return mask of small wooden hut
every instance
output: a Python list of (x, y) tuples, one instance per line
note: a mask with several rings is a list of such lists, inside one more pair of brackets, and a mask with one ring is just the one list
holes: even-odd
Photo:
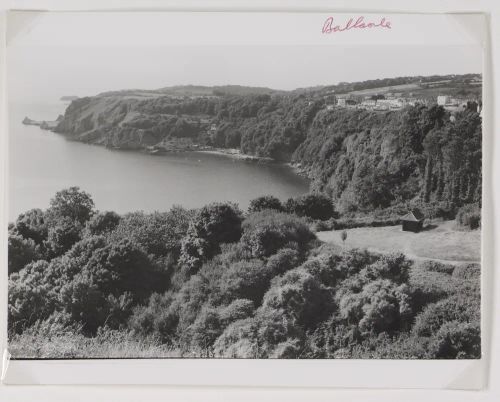
[(409, 231), (417, 233), (422, 230), (423, 226), (424, 218), (423, 214), (417, 210), (411, 210), (405, 215), (401, 217), (402, 227), (402, 231)]

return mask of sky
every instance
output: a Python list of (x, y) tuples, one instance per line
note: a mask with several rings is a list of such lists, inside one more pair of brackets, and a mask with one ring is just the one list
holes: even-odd
[(481, 53), (477, 47), (402, 47), (394, 46), (374, 47), (304, 46), (240, 47), (228, 46), (206, 47), (184, 47), (100, 47), (96, 48), (88, 47), (23, 47), (12, 49), (8, 55), (9, 94), (13, 101), (34, 100), (55, 100), (64, 95), (87, 96), (110, 90), (131, 88), (152, 89), (175, 85), (222, 85), (231, 84), (267, 87), (286, 90), (295, 88), (390, 77), (419, 75), (481, 73)]
[[(417, 33), (405, 44), (397, 34), (392, 41), (382, 37), (379, 45), (366, 41), (372, 34), (359, 41), (354, 34), (326, 43), (323, 38), (294, 41), (287, 37), (272, 37), (268, 42), (260, 38), (250, 40), (238, 30), (232, 38), (226, 39), (228, 33), (223, 29), (211, 31), (205, 35), (193, 34), (192, 30), (186, 31), (189, 20), (180, 18), (171, 19), (172, 25), (162, 24), (169, 21), (157, 15), (138, 19), (131, 15), (117, 16), (110, 14), (98, 17), (50, 15), (32, 18), (24, 14), (12, 24), (7, 56), (9, 99), (15, 102), (38, 101), (54, 101), (65, 95), (89, 96), (105, 91), (131, 88), (152, 89), (175, 85), (237, 85), (260, 86), (286, 90), (304, 87), (400, 76), (477, 73), (482, 72), (482, 49), (465, 36), (461, 40), (454, 25), (439, 29), (448, 29), (451, 43), (437, 40), (424, 45)], [(406, 35), (412, 35), (413, 31), (406, 21)], [(176, 37), (177, 30), (186, 33)], [(222, 19), (221, 25), (232, 23)]]

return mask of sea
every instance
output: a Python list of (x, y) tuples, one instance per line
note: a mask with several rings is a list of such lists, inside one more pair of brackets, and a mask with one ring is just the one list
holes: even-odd
[(25, 116), (35, 120), (55, 120), (59, 114), (63, 114), (69, 103), (61, 101), (43, 104), (17, 103), (9, 105), (8, 206), (9, 221), (14, 221), (19, 214), (33, 208), (47, 209), (56, 192), (71, 186), (77, 186), (91, 195), (98, 210), (124, 213), (141, 210), (147, 212), (168, 210), (176, 204), (188, 208), (198, 208), (215, 201), (234, 201), (244, 210), (248, 207), (250, 200), (262, 195), (274, 195), (282, 200), (305, 193), (309, 187), (309, 181), (295, 173), (289, 166), (276, 163), (259, 163), (241, 160), (222, 155), (194, 152), (160, 155), (152, 155), (139, 151), (115, 150), (68, 140), (64, 135), (43, 130), (36, 126), (23, 125), (22, 121)]

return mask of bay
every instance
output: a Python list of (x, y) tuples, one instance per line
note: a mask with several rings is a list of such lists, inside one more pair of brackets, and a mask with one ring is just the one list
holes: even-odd
[(309, 180), (299, 176), (290, 167), (280, 164), (262, 164), (234, 159), (226, 156), (195, 152), (155, 156), (137, 151), (110, 150), (104, 147), (69, 141), (62, 135), (42, 130), (36, 126), (26, 126), (21, 123), (25, 115), (35, 120), (54, 120), (63, 113), (67, 104), (57, 102), (44, 104), (21, 104), (9, 105), (9, 220), (13, 221), (21, 213), (32, 208), (47, 208), (51, 199), (57, 191), (72, 186), (77, 186), (91, 194), (98, 210), (111, 210), (121, 213), (142, 210), (147, 212), (168, 210), (174, 205), (181, 205), (188, 208), (197, 208), (214, 201), (230, 201), (238, 203), (241, 209), (246, 209), (251, 199), (263, 195), (274, 195), (282, 200), (308, 192)]

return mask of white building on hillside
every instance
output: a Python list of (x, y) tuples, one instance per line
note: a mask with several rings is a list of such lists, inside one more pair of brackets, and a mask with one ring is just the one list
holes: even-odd
[(439, 95), (437, 98), (437, 104), (441, 106), (443, 106), (447, 104), (451, 103), (451, 97), (446, 95)]

